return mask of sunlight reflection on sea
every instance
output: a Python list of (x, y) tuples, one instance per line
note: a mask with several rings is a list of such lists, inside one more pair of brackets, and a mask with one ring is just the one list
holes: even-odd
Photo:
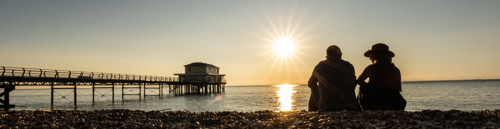
[(279, 96), (279, 100), (280, 106), (278, 107), (280, 110), (281, 111), (291, 111), (292, 109), (292, 104), (293, 100), (292, 97), (293, 93), (295, 93), (294, 87), (298, 85), (291, 85), (286, 84), (282, 85), (274, 85), (280, 88), (278, 92), (277, 90), (277, 95)]

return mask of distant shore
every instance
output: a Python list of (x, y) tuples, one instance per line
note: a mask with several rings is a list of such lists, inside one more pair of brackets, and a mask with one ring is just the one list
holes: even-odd
[(430, 82), (458, 82), (473, 81), (500, 81), (500, 79), (469, 79), (467, 80), (430, 80), (414, 81), (403, 81), (403, 83), (415, 83)]
[[(457, 82), (474, 81), (500, 81), (500, 79), (464, 79), (462, 80), (428, 80), (412, 81), (402, 81), (402, 83), (417, 83), (434, 82)], [(273, 85), (275, 84), (271, 84), (267, 85), (228, 85), (231, 86), (268, 86)], [(307, 84), (295, 84), (293, 85), (302, 86), (307, 86)]]
[(453, 110), (448, 111), (432, 110), (426, 110), (413, 112), (409, 111), (365, 111), (361, 112), (351, 111), (327, 112), (290, 111), (282, 112), (265, 111), (245, 112), (228, 111), (216, 112), (202, 112), (170, 111), (159, 111), (121, 110), (115, 109), (111, 110), (81, 111), (58, 110), (50, 111), (36, 111), (16, 110), (8, 112), (0, 111), (0, 128), (74, 128), (76, 129), (83, 128), (148, 128), (152, 129), (159, 128), (243, 128), (324, 128), (328, 127), (337, 128), (391, 128), (395, 127), (412, 128), (500, 128), (500, 110), (465, 111)]

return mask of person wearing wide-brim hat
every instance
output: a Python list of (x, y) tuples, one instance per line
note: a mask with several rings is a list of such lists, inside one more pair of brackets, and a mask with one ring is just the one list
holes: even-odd
[[(398, 68), (392, 63), (392, 59), (395, 55), (389, 48), (386, 44), (380, 43), (372, 45), (372, 49), (365, 52), (364, 56), (369, 58), (372, 62), (372, 64), (366, 67), (360, 76), (358, 77), (357, 82), (360, 85), (358, 97), (359, 102), (363, 110), (404, 110), (406, 105), (406, 101), (400, 93), (402, 91), (401, 84), (401, 74)], [(368, 77), (370, 82), (364, 82)]]

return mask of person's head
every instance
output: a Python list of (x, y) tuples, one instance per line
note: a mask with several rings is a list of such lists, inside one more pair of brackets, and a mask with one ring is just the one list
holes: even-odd
[(378, 43), (373, 45), (371, 50), (369, 50), (366, 52), (364, 54), (365, 57), (369, 57), (372, 62), (372, 63), (381, 62), (392, 62), (392, 58), (396, 55), (391, 51), (390, 51), (388, 46), (386, 44), (380, 43)]
[(333, 57), (337, 57), (341, 58), (342, 54), (342, 53), (339, 47), (335, 45), (332, 45), (328, 47), (326, 53), (327, 51), (327, 55), (326, 58)]

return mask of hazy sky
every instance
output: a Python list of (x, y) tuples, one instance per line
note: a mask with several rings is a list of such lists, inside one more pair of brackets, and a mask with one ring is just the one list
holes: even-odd
[[(149, 75), (171, 76), (175, 73), (184, 73), (183, 65), (195, 62), (205, 62), (221, 67), (220, 72), (225, 74), (229, 85), (287, 84), (306, 84), (313, 68), (318, 62), (325, 59), (326, 48), (330, 45), (338, 45), (344, 53), (343, 58), (355, 66), (357, 76), (371, 62), (362, 54), (378, 42), (386, 43), (396, 55), (393, 61), (401, 69), (403, 81), (424, 80), (485, 79), (500, 78), (499, 58), (500, 52), (500, 0), (416, 0), (412, 1), (392, 0), (371, 0), (349, 1), (345, 0), (291, 1), (286, 0), (272, 1), (221, 0), (145, 1), (72, 1), (62, 0), (24, 1), (0, 0), (0, 66), (26, 67)], [(280, 58), (272, 49), (276, 39), (284, 36), (293, 39), (297, 49), (287, 58)]]

